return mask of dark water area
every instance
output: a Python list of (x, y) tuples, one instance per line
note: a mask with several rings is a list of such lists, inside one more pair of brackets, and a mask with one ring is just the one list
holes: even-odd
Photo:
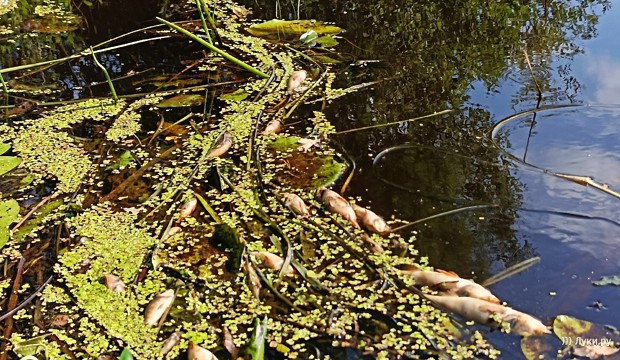
[[(619, 147), (620, 123), (619, 102), (620, 15), (617, 1), (556, 2), (545, 7), (539, 2), (523, 2), (519, 5), (417, 1), (320, 1), (301, 8), (301, 17), (331, 21), (347, 29), (340, 46), (356, 60), (381, 60), (364, 66), (348, 66), (341, 72), (341, 86), (383, 79), (382, 83), (331, 105), (326, 111), (339, 130), (403, 120), (447, 109), (455, 110), (448, 115), (371, 131), (356, 132), (337, 137), (359, 167), (348, 193), (381, 214), (411, 220), (470, 205), (499, 204), (499, 208), (467, 212), (426, 222), (415, 227), (416, 246), (431, 264), (481, 281), (512, 265), (536, 256), (542, 261), (523, 272), (491, 286), (493, 292), (514, 307), (548, 322), (561, 313), (616, 327), (620, 326), (620, 291), (614, 286), (598, 287), (591, 284), (602, 276), (620, 274), (619, 221), (620, 198), (553, 176), (551, 172), (587, 176), (616, 190), (620, 189), (620, 166)], [(287, 3), (275, 8), (276, 1), (247, 2), (261, 8), (255, 12), (255, 18), (296, 18), (298, 11)], [(518, 358), (519, 338), (492, 334), (493, 341), (506, 350), (505, 358)], [(536, 107), (578, 105), (570, 108), (556, 108), (523, 115), (505, 125), (492, 137), (495, 124), (508, 117)], [(398, 146), (373, 165), (374, 157), (393, 146)], [(523, 50), (527, 50), (533, 71), (528, 68)], [(537, 85), (543, 92), (538, 104)]]
[[(321, 0), (302, 3), (300, 18), (332, 21), (346, 30), (337, 49), (352, 60), (339, 65), (339, 87), (384, 79), (381, 83), (349, 95), (328, 105), (326, 113), (340, 130), (404, 120), (447, 109), (454, 110), (443, 116), (367, 131), (335, 136), (356, 163), (357, 171), (346, 194), (381, 215), (411, 221), (446, 211), (473, 205), (498, 205), (425, 222), (413, 228), (416, 246), (430, 264), (481, 281), (517, 263), (538, 256), (542, 261), (525, 271), (491, 286), (491, 290), (510, 306), (536, 316), (548, 325), (556, 315), (564, 314), (620, 328), (620, 292), (618, 287), (591, 285), (602, 276), (620, 275), (620, 198), (555, 176), (551, 172), (587, 176), (620, 191), (620, 1), (550, 2), (546, 8), (539, 2), (508, 3), (407, 1), (361, 1)], [(20, 48), (3, 47), (1, 67), (16, 66), (7, 59), (21, 63), (69, 55), (72, 49), (83, 49), (133, 29), (154, 24), (153, 17), (169, 15), (169, 2), (149, 1), (113, 1), (94, 8), (80, 6), (87, 27), (82, 33), (33, 45), (25, 41)], [(187, 43), (159, 41), (117, 51), (100, 59), (116, 77), (145, 70), (145, 75), (180, 72), (179, 58), (195, 58), (201, 48)], [(59, 83), (70, 99), (106, 94), (107, 88), (102, 75), (87, 58), (52, 71), (42, 83)], [(297, 18), (297, 8), (278, 1), (245, 1), (256, 19)], [(519, 358), (519, 338), (492, 332), (491, 339), (509, 354), (505, 358)], [(553, 107), (519, 116), (497, 129), (493, 127), (503, 119), (538, 106)], [(135, 91), (135, 82), (119, 82), (120, 93)], [(374, 158), (384, 150), (399, 146), (376, 162)], [(533, 69), (530, 73), (523, 50), (527, 50)], [(537, 97), (537, 86), (543, 90), (541, 102)], [(373, 60), (358, 65), (356, 60)], [(567, 108), (558, 105), (578, 105)]]

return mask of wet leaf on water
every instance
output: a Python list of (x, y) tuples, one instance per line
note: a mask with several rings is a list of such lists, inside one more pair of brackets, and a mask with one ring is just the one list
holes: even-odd
[(521, 341), (521, 350), (526, 359), (530, 360), (547, 359), (555, 359), (561, 346), (561, 345), (557, 339), (551, 335), (543, 334), (545, 335), (535, 335), (524, 337)]
[(11, 156), (0, 156), (0, 175), (2, 175), (12, 170), (18, 166), (21, 162), (21, 159), (17, 157)]
[(324, 48), (333, 47), (339, 44), (337, 40), (331, 35), (326, 35), (316, 39), (316, 42)]
[(611, 285), (620, 286), (620, 275), (616, 275), (614, 276), (602, 276), (600, 280), (596, 281), (593, 282), (593, 285), (600, 286), (604, 286)]
[(265, 354), (265, 346), (267, 331), (268, 320), (266, 316), (262, 322), (257, 318), (255, 318), (254, 323), (254, 329), (250, 340), (246, 349), (246, 353), (250, 355), (253, 360), (264, 360)]
[(124, 348), (120, 356), (119, 360), (133, 360), (134, 358), (131, 352), (128, 348)]
[(0, 250), (8, 241), (10, 236), (9, 225), (17, 219), (19, 215), (19, 205), (17, 201), (12, 199), (0, 202)]
[(30, 339), (19, 342), (13, 343), (13, 351), (22, 358), (29, 356), (33, 356), (40, 353), (45, 351), (46, 347), (50, 345), (46, 335), (37, 336)]
[(195, 94), (181, 94), (175, 96), (171, 98), (165, 99), (157, 105), (159, 108), (182, 107), (188, 107), (200, 105), (204, 102), (204, 96)]
[(333, 25), (329, 25), (319, 21), (313, 20), (296, 20), (292, 21), (280, 20), (275, 19), (259, 24), (252, 25), (247, 31), (251, 34), (255, 36), (270, 39), (294, 39), (311, 30), (313, 30), (317, 35), (333, 34), (337, 34), (341, 32), (341, 28)]
[(558, 315), (554, 321), (553, 326), (554, 333), (561, 339), (563, 344), (572, 346), (574, 355), (578, 356), (582, 356), (594, 359), (604, 355), (612, 354), (618, 351), (614, 344), (620, 342), (620, 334), (615, 333), (598, 324), (564, 315)]
[(105, 168), (105, 170), (111, 170), (120, 169), (135, 161), (135, 160), (130, 151), (127, 150), (120, 155), (116, 163), (112, 164)]
[(240, 89), (228, 94), (224, 94), (220, 96), (220, 99), (223, 100), (237, 101), (241, 101), (247, 98), (248, 94), (242, 89)]
[(0, 143), (0, 155), (4, 154), (5, 153), (9, 150), (11, 146), (10, 144)]
[(311, 47), (316, 45), (316, 41), (319, 36), (316, 31), (312, 30), (310, 30), (300, 36), (300, 40), (302, 44), (306, 45)]

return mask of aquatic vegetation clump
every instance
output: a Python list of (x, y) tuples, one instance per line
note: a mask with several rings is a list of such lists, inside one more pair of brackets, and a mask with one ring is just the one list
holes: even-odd
[(110, 336), (121, 339), (131, 346), (135, 351), (148, 353), (152, 345), (148, 345), (155, 340), (155, 332), (144, 324), (140, 309), (150, 295), (163, 286), (149, 281), (136, 286), (129, 291), (115, 293), (106, 288), (101, 279), (106, 274), (115, 274), (126, 283), (130, 283), (139, 271), (148, 250), (156, 242), (146, 230), (136, 227), (134, 214), (110, 212), (104, 208), (95, 208), (69, 221), (69, 225), (74, 229), (73, 235), (79, 239), (79, 244), (61, 256), (58, 270), (64, 279), (79, 307), (100, 324)]
[(131, 103), (127, 108), (127, 109), (117, 116), (112, 125), (106, 132), (106, 138), (111, 141), (119, 141), (128, 137), (136, 134), (141, 128), (140, 122), (141, 116), (138, 111), (142, 108), (156, 104), (160, 102), (162, 98), (161, 96), (148, 96)]

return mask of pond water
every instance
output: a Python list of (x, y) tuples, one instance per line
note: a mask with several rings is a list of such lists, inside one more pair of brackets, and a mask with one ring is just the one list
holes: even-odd
[[(555, 176), (551, 172), (592, 177), (596, 181), (620, 191), (620, 105), (620, 45), (620, 1), (560, 2), (546, 10), (540, 3), (525, 3), (536, 16), (525, 20), (478, 2), (479, 8), (470, 9), (458, 2), (436, 3), (428, 1), (378, 1), (367, 4), (339, 1), (304, 7), (301, 15), (333, 21), (347, 29), (343, 46), (358, 59), (381, 60), (364, 66), (351, 66), (342, 75), (343, 85), (387, 78), (383, 83), (333, 104), (327, 110), (340, 130), (407, 119), (448, 108), (455, 111), (442, 117), (375, 130), (351, 133), (338, 138), (359, 166), (347, 195), (360, 197), (380, 214), (414, 220), (467, 205), (498, 204), (499, 208), (465, 213), (426, 222), (416, 227), (418, 248), (431, 264), (481, 281), (505, 268), (532, 257), (540, 257), (540, 263), (490, 287), (502, 300), (549, 323), (556, 315), (565, 314), (616, 327), (620, 326), (620, 292), (617, 287), (592, 285), (599, 277), (620, 274), (620, 198)], [(489, 336), (512, 357), (519, 358), (517, 337)], [(258, 17), (273, 17), (277, 11), (293, 19), (296, 10), (284, 4), (278, 9), (266, 0)], [(538, 106), (552, 108), (515, 117), (493, 133), (493, 126), (503, 119)], [(400, 146), (382, 157), (373, 168), (373, 160), (378, 153), (393, 146)], [(527, 49), (532, 69), (528, 68), (523, 51)], [(536, 85), (542, 89), (542, 100), (538, 103)]]
[[(555, 176), (553, 172), (590, 177), (618, 192), (620, 182), (620, 1), (557, 1), (546, 8), (537, 2), (526, 2), (518, 9), (501, 4), (421, 1), (361, 1), (329, 0), (304, 2), (300, 17), (334, 22), (347, 30), (337, 50), (350, 57), (351, 66), (340, 65), (340, 87), (384, 79), (381, 83), (352, 94), (328, 106), (326, 112), (340, 130), (403, 120), (447, 109), (454, 111), (438, 117), (379, 129), (336, 135), (339, 142), (356, 163), (357, 171), (346, 193), (385, 217), (414, 220), (449, 210), (475, 205), (498, 205), (428, 221), (415, 226), (416, 246), (432, 265), (481, 281), (517, 263), (538, 256), (542, 261), (526, 270), (490, 287), (501, 300), (548, 323), (558, 314), (567, 314), (589, 321), (620, 327), (620, 288), (591, 284), (602, 276), (620, 275), (620, 198)], [(32, 63), (50, 53), (64, 57), (65, 46), (80, 49), (145, 24), (155, 16), (165, 14), (168, 3), (151, 1), (129, 2), (110, 2), (98, 11), (83, 7), (89, 31), (20, 54), (3, 52), (3, 67), (14, 66), (11, 62), (29, 55)], [(178, 48), (165, 44), (125, 49), (102, 60), (118, 76), (130, 70), (142, 71), (156, 66), (169, 72), (180, 71), (176, 61), (168, 63), (165, 59), (196, 47)], [(102, 79), (87, 60), (53, 72), (73, 98), (105, 93), (107, 85), (87, 86), (93, 78)], [(271, 0), (247, 2), (257, 19), (296, 18), (297, 7)], [(519, 357), (519, 338), (493, 333), (491, 339), (514, 358)], [(539, 106), (544, 109), (526, 112), (494, 128), (501, 120)], [(378, 153), (396, 147), (375, 163)], [(523, 50), (527, 50), (532, 72), (528, 66)], [(536, 88), (543, 90), (539, 103)]]

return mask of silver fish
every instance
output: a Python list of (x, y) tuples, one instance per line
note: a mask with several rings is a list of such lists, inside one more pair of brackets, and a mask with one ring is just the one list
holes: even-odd
[(283, 196), (286, 206), (293, 212), (298, 215), (299, 218), (306, 218), (310, 216), (310, 213), (302, 198), (295, 194), (291, 193), (284, 193)]
[(125, 289), (125, 285), (121, 279), (117, 276), (111, 274), (107, 274), (103, 276), (104, 282), (104, 283), (108, 289), (112, 291), (113, 292), (123, 292)]
[(188, 360), (218, 360), (212, 352), (197, 345), (192, 342), (189, 343), (188, 356)]
[(390, 231), (390, 228), (382, 218), (372, 211), (356, 205), (352, 205), (358, 220), (365, 228), (372, 232), (379, 234), (384, 234)]
[(231, 135), (227, 132), (225, 132), (222, 136), (220, 140), (217, 145), (213, 147), (211, 151), (208, 153), (207, 158), (218, 157), (224, 154), (231, 148), (232, 144), (232, 139)]
[(169, 352), (180, 342), (181, 338), (181, 334), (177, 332), (175, 332), (169, 336), (163, 343), (162, 348), (160, 351), (160, 354), (163, 355), (167, 354)]
[(280, 133), (282, 130), (282, 122), (276, 119), (275, 119), (268, 122), (264, 131), (263, 130), (263, 135), (276, 134)]

